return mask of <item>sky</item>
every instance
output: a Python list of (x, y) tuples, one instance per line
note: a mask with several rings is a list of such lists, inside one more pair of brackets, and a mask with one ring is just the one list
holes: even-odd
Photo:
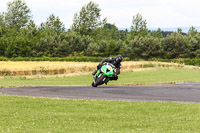
[[(79, 12), (83, 6), (91, 1), (96, 2), (101, 10), (101, 19), (107, 18), (107, 22), (115, 25), (119, 28), (130, 28), (132, 24), (132, 20), (135, 15), (139, 12), (143, 17), (143, 19), (147, 21), (147, 28), (164, 28), (185, 27), (189, 27), (193, 26), (196, 27), (200, 26), (200, 0), (24, 0), (30, 9), (34, 21), (38, 26), (41, 22), (45, 22), (48, 17), (52, 14), (59, 17), (64, 24), (66, 28), (70, 28), (73, 22), (73, 18), (74, 14)], [(0, 12), (6, 12), (8, 2), (14, 0), (0, 0)]]

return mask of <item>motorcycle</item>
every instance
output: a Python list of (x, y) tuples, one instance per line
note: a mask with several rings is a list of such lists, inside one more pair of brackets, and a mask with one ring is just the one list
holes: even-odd
[(93, 78), (94, 78), (94, 80), (92, 84), (93, 87), (96, 87), (105, 83), (107, 86), (107, 82), (108, 83), (110, 78), (113, 77), (115, 67), (114, 65), (110, 63), (105, 63), (107, 64), (103, 64), (103, 65), (96, 73)]

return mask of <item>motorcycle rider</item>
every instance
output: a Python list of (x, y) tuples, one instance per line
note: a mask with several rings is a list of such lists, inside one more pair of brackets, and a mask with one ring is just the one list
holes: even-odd
[(94, 75), (95, 75), (98, 70), (102, 67), (104, 62), (108, 62), (112, 64), (117, 68), (116, 72), (114, 72), (113, 77), (109, 79), (112, 80), (117, 80), (118, 78), (117, 74), (118, 76), (120, 74), (121, 62), (123, 59), (124, 58), (120, 55), (119, 55), (115, 58), (111, 58), (113, 57), (107, 58), (105, 58), (101, 61), (97, 67), (97, 69), (91, 74)]

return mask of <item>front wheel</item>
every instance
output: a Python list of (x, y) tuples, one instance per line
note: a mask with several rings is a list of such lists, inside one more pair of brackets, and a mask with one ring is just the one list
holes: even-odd
[(92, 87), (96, 87), (98, 86), (94, 86), (94, 82), (92, 82)]
[(105, 82), (103, 80), (105, 76), (104, 75), (100, 75), (102, 76), (98, 78), (95, 83), (93, 81), (92, 85), (93, 87), (97, 87), (99, 85), (103, 84)]

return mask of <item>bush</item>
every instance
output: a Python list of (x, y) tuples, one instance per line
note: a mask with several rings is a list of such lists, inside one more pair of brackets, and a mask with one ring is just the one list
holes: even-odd
[(8, 61), (8, 58), (4, 57), (0, 57), (0, 61)]
[(0, 57), (0, 61), (67, 61), (82, 62), (99, 62), (104, 58), (108, 58), (106, 57), (90, 57), (84, 56), (80, 57), (74, 56), (69, 56), (67, 57), (20, 57), (12, 58)]

